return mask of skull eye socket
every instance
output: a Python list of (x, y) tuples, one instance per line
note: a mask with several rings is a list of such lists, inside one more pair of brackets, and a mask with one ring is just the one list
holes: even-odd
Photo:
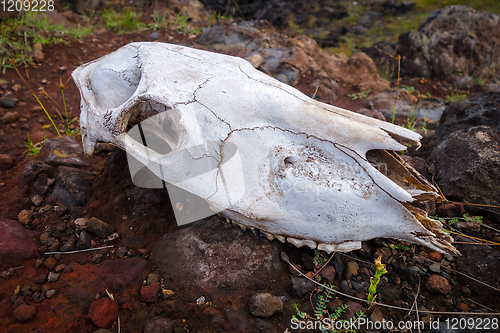
[(167, 154), (179, 147), (185, 135), (186, 131), (180, 124), (180, 116), (177, 111), (161, 103), (149, 100), (139, 102), (133, 106), (128, 114), (129, 118), (127, 122), (128, 135), (139, 143), (160, 154)]
[(100, 69), (94, 73), (91, 83), (91, 90), (94, 92), (96, 105), (102, 110), (118, 107), (127, 101), (136, 91), (141, 77), (141, 72), (134, 64), (132, 67), (119, 71), (112, 68), (104, 68)]

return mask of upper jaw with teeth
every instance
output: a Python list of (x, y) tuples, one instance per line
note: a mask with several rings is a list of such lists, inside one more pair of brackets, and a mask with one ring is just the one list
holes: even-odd
[[(244, 59), (163, 43), (132, 43), (102, 58), (79, 67), (73, 74), (82, 96), (81, 122), (85, 152), (92, 153), (96, 141), (105, 141), (121, 147), (162, 179), (205, 199), (220, 214), (242, 225), (259, 229), (270, 238), (278, 238), (299, 246), (305, 245), (327, 251), (347, 251), (359, 248), (362, 241), (378, 237), (389, 237), (417, 243), (441, 252), (457, 254), (450, 236), (442, 231), (440, 222), (428, 218), (425, 212), (410, 205), (411, 201), (421, 201), (440, 198), (435, 188), (394, 152), (407, 149), (405, 144), (419, 144), (420, 135), (400, 127), (319, 102), (255, 69)], [(127, 130), (140, 128), (142, 139), (156, 144), (148, 145)]]

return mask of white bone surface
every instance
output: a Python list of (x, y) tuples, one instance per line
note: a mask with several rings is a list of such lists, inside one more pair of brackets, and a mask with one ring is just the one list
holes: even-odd
[[(97, 141), (109, 142), (125, 150), (162, 179), (205, 199), (220, 214), (248, 227), (254, 227), (281, 240), (287, 239), (298, 246), (304, 245), (330, 251), (349, 251), (360, 247), (361, 241), (379, 237), (388, 237), (414, 242), (442, 252), (457, 253), (451, 244), (452, 238), (441, 231), (441, 223), (428, 218), (425, 213), (408, 205), (415, 199), (438, 197), (435, 188), (396, 155), (382, 152), (377, 158), (395, 171), (385, 176), (365, 158), (369, 150), (400, 151), (406, 149), (405, 143), (418, 144), (421, 135), (403, 128), (313, 100), (299, 91), (253, 68), (251, 64), (240, 58), (170, 44), (142, 42), (129, 44), (106, 56), (84, 65), (74, 71), (73, 76), (82, 96), (80, 121), (85, 152), (91, 154)], [(159, 140), (167, 149), (167, 153), (151, 149), (126, 132), (132, 118), (140, 122), (147, 140)], [(161, 126), (168, 123), (171, 128), (165, 132)]]

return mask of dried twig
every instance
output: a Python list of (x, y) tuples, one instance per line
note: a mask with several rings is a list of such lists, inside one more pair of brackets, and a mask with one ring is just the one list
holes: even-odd
[(79, 250), (63, 252), (48, 252), (44, 253), (44, 255), (48, 255), (63, 254), (71, 254), (85, 252), (99, 250), (103, 249), (110, 248), (114, 247), (114, 245), (109, 245), (111, 246), (106, 246), (102, 247), (87, 249)]

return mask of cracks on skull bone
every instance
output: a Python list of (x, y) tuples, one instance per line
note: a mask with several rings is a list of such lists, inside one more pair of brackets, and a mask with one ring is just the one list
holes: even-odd
[(211, 78), (207, 78), (203, 83), (199, 84), (197, 88), (194, 90), (193, 95), (193, 101), (198, 103), (199, 104), (204, 107), (212, 113), (218, 120), (222, 122), (228, 126), (230, 133), (232, 130), (232, 128), (230, 124), (222, 118), (217, 115), (214, 111), (209, 108), (209, 107), (197, 100), (196, 94), (198, 90), (202, 89), (205, 84), (209, 82)]
[(277, 85), (265, 82), (263, 82), (257, 79), (250, 77), (241, 67), (241, 65), (238, 66), (241, 72), (246, 75), (249, 79), (257, 82), (261, 84), (267, 85), (280, 90), (308, 104), (310, 104), (312, 103), (308, 100), (304, 99), (281, 87)]
[(139, 83), (134, 81), (125, 74), (125, 71), (119, 72), (121, 71), (116, 71), (115, 69), (111, 68), (105, 68), (108, 70), (116, 73), (120, 75), (124, 81), (128, 82), (129, 84), (129, 86), (133, 86), (137, 87)]
[[(179, 51), (169, 48), (168, 51), (175, 53), (184, 57), (190, 58), (202, 63), (205, 62), (202, 59), (195, 57), (187, 55), (184, 53), (180, 51)], [(181, 47), (180, 45), (179, 47)]]
[[(336, 111), (328, 108), (323, 105), (322, 105), (317, 101), (313, 99), (311, 103), (311, 99), (305, 99), (301, 97), (296, 95), (290, 91), (287, 90), (275, 84), (264, 82), (252, 77), (241, 68), (241, 65), (238, 65), (238, 67), (243, 74), (249, 79), (264, 85), (270, 86), (274, 88), (278, 89), (292, 96), (309, 105), (314, 105), (314, 107), (319, 108), (328, 112), (334, 113), (338, 113)], [(383, 130), (387, 132), (391, 135), (396, 136), (396, 134), (392, 133), (390, 133), (386, 130), (384, 128), (380, 128), (380, 126), (376, 126)], [(346, 114), (342, 113), (341, 115), (344, 117), (348, 117), (348, 118), (352, 119), (352, 117), (350, 117)], [(405, 140), (410, 143), (414, 143), (414, 141), (410, 140)], [(399, 140), (395, 140), (393, 137), (393, 140), (397, 141)], [(401, 137), (399, 136), (401, 140), (402, 138)]]
[(141, 47), (141, 45), (137, 46), (136, 50), (136, 54), (133, 58), (137, 59), (136, 60), (136, 64), (137, 68), (142, 68), (142, 62), (140, 60), (140, 53), (139, 51)]

